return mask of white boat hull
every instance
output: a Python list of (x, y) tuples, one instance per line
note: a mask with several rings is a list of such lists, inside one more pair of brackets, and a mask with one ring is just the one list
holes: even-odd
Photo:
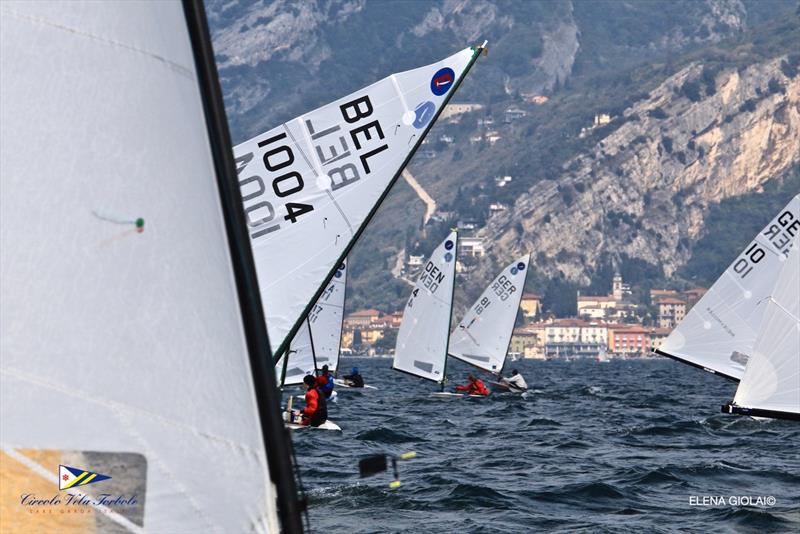
[(337, 431), (342, 431), (341, 427), (340, 427), (335, 423), (330, 420), (326, 420), (324, 423), (316, 427), (308, 425), (304, 425), (293, 423), (286, 423), (286, 427), (293, 430), (304, 429), (330, 430)]
[(353, 387), (349, 385), (343, 380), (339, 379), (335, 379), (334, 382), (335, 386), (341, 389), (351, 389), (355, 390), (364, 389), (368, 389), (377, 390), (377, 387), (365, 384), (362, 388)]
[(430, 394), (430, 397), (435, 398), (444, 399), (467, 398), (484, 398), (488, 396), (483, 395), (468, 395), (463, 393), (443, 392), (435, 392)]

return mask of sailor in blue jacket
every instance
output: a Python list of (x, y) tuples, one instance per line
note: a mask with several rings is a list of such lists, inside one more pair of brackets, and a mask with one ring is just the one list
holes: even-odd
[(334, 381), (333, 377), (330, 373), (327, 365), (324, 365), (321, 370), (321, 374), (317, 378), (317, 387), (324, 395), (326, 399), (329, 399), (333, 393), (334, 385)]

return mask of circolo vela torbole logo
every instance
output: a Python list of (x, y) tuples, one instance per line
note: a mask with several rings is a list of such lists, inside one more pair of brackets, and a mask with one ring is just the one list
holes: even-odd
[(59, 465), (59, 490), (64, 490), (95, 483), (110, 479), (110, 476), (97, 473), (78, 468), (63, 465)]

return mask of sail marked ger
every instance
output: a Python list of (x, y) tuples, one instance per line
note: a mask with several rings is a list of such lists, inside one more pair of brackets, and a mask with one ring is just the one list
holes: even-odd
[(529, 270), (529, 255), (525, 255), (505, 267), (474, 303), (451, 335), (449, 355), (484, 370), (492, 372), (500, 372), (503, 368), (518, 312), (526, 277)]
[(457, 232), (451, 232), (445, 240), (437, 247), (421, 270), (410, 297), (406, 305), (397, 338), (393, 365), (393, 369), (405, 372), (426, 379), (442, 383), (445, 378), (445, 366), (449, 334), (456, 261), (457, 243)]
[(800, 195), (796, 195), (755, 238), (733, 262), (702, 298), (695, 304), (682, 321), (655, 352), (726, 377), (736, 380), (741, 380), (750, 356), (767, 307), (768, 298), (772, 293), (778, 273), (791, 247), (792, 238), (800, 233)]
[(484, 46), (468, 48), (434, 64), (393, 75), (354, 93), (283, 124), (236, 146), (234, 152), (271, 346), (276, 357), (280, 355), (363, 229), (482, 50)]

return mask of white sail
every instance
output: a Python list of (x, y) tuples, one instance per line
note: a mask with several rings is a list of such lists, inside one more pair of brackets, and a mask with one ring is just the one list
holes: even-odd
[(398, 333), (393, 365), (394, 369), (439, 382), (443, 381), (448, 342), (454, 283), (457, 248), (457, 232), (451, 232), (448, 236), (436, 249), (422, 268), (404, 311), (402, 323)]
[(476, 301), (453, 332), (450, 339), (449, 355), (482, 369), (493, 372), (500, 372), (504, 364), (508, 347), (516, 320), (529, 264), (529, 255), (525, 255), (510, 264), (497, 276)]
[[(291, 342), (285, 355), (277, 362), (275, 370), (281, 386), (289, 386), (302, 384), (303, 380), (306, 375), (314, 375), (317, 368), (314, 351), (314, 343), (312, 343), (312, 335), (308, 325), (308, 321), (304, 321)], [(287, 363), (284, 367), (284, 359)]]
[(799, 415), (800, 414), (800, 244), (796, 238), (787, 259), (783, 264), (772, 295), (769, 299), (751, 357), (737, 390), (734, 401), (735, 406)]
[(800, 195), (798, 195), (760, 232), (708, 291), (692, 308), (665, 341), (658, 352), (682, 361), (737, 380), (741, 379), (750, 356), (766, 309), (767, 299), (772, 293), (778, 272), (791, 246), (792, 236), (800, 232)]
[(331, 372), (338, 368), (339, 355), (342, 333), (347, 273), (346, 262), (342, 262), (330, 282), (317, 300), (308, 317), (313, 337), (315, 355), (318, 368), (326, 364)]
[[(48, 499), (58, 494), (60, 503), (39, 507), (36, 515), (19, 502), (3, 502), (3, 526), (19, 532), (277, 532), (274, 486), (267, 465), (244, 329), (187, 19), (179, 2), (5, 2), (0, 3), (0, 224), (0, 472), (4, 494)], [(66, 491), (59, 492), (59, 464), (108, 476), (69, 493), (133, 497), (135, 502), (66, 506)]]
[(393, 75), (343, 98), (283, 124), (236, 146), (234, 150), (270, 340), (273, 352), (278, 353), (289, 335), (338, 264), (417, 146), (480, 52), (480, 48), (468, 48), (435, 64)]

